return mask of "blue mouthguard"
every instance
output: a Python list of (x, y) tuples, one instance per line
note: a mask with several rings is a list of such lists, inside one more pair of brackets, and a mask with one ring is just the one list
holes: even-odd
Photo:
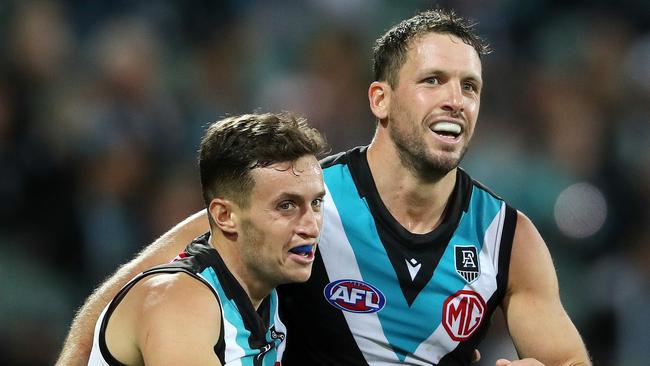
[(296, 247), (290, 250), (293, 253), (297, 254), (306, 253), (310, 253), (312, 250), (312, 245), (310, 244), (306, 245), (304, 245)]

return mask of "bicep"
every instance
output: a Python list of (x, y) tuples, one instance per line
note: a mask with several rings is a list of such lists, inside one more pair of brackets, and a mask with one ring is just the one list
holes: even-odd
[(539, 233), (529, 219), (518, 212), (517, 227), (514, 238), (509, 273), (508, 291), (503, 303), (503, 308), (509, 330), (520, 357), (534, 357), (549, 365), (578, 361), (588, 362), (588, 356), (578, 332), (561, 304), (557, 279), (549, 251)]
[(146, 365), (221, 365), (214, 348), (218, 341), (220, 335), (221, 317), (220, 305), (212, 292), (205, 285), (185, 274), (176, 274), (160, 279), (150, 287), (143, 299), (137, 337), (138, 346)]

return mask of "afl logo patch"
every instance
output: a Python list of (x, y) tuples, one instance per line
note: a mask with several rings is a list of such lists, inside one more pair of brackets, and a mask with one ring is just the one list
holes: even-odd
[(455, 341), (463, 341), (469, 338), (478, 328), (481, 324), (487, 310), (486, 305), (482, 297), (474, 291), (460, 290), (446, 299), (443, 305), (443, 325), (450, 338)]
[(363, 281), (346, 279), (342, 279), (328, 284), (324, 289), (324, 296), (331, 305), (342, 310), (354, 313), (374, 313), (380, 311), (385, 305), (385, 297), (382, 292), (374, 286)]

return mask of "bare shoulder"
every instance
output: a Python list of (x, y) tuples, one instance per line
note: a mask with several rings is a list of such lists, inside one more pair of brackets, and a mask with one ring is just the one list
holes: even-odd
[(219, 303), (212, 291), (205, 284), (185, 273), (164, 273), (149, 276), (140, 280), (129, 290), (115, 309), (109, 320), (105, 335), (107, 346), (112, 356), (126, 364), (138, 364), (155, 362), (152, 356), (162, 357), (164, 353), (161, 348), (173, 352), (172, 356), (183, 354), (173, 350), (184, 342), (191, 343), (197, 338), (209, 342), (203, 347), (208, 349), (217, 342), (220, 330), (221, 314)]
[[(220, 322), (221, 315), (219, 302), (208, 286), (188, 274), (181, 272), (177, 273), (164, 273), (148, 276), (142, 279), (130, 289), (116, 309), (109, 323), (108, 331), (113, 334), (112, 328), (133, 334), (138, 339), (152, 331), (176, 324), (185, 328), (192, 327), (198, 327), (204, 324), (201, 320), (209, 320), (211, 324)], [(191, 318), (196, 314), (202, 315), (195, 323)], [(118, 324), (125, 324), (125, 327), (117, 328)]]
[(139, 311), (142, 315), (143, 325), (157, 326), (159, 321), (172, 321), (181, 314), (184, 322), (191, 327), (192, 322), (187, 322), (188, 310), (192, 313), (202, 314), (201, 319), (212, 318), (220, 320), (220, 305), (211, 289), (204, 283), (186, 273), (176, 273), (152, 275), (142, 280), (140, 284), (133, 289), (135, 296), (140, 298), (140, 307)]
[(143, 280), (138, 290), (140, 299), (139, 320), (140, 326), (137, 330), (137, 342), (145, 364), (156, 364), (160, 363), (179, 364), (183, 363), (188, 364), (218, 364), (213, 348), (217, 343), (220, 335), (221, 323), (221, 311), (219, 302), (210, 288), (200, 281), (185, 273), (155, 275)]
[(189, 294), (194, 294), (193, 299), (183, 299), (187, 301), (197, 300), (203, 297), (211, 298), (215, 300), (214, 296), (206, 284), (184, 272), (178, 272), (176, 273), (164, 273), (151, 275), (140, 281), (140, 291), (150, 299), (169, 301), (173, 303), (176, 297)]
[(525, 214), (520, 211), (517, 211), (517, 220), (515, 233), (514, 240), (516, 244), (517, 242), (524, 243), (529, 243), (532, 245), (537, 245), (541, 244), (545, 246), (544, 242), (539, 232), (532, 221)]
[(539, 295), (546, 292), (550, 295), (558, 294), (557, 279), (555, 275), (555, 270), (550, 253), (544, 240), (531, 220), (524, 213), (517, 211), (517, 222), (513, 240), (509, 276), (509, 283), (508, 288), (509, 292), (514, 291), (535, 291)]

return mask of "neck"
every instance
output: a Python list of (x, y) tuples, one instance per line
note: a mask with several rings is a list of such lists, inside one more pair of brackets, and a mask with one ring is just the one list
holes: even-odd
[(418, 176), (410, 169), (403, 165), (394, 146), (386, 139), (381, 139), (375, 136), (367, 151), (368, 164), (380, 197), (390, 213), (404, 228), (413, 233), (418, 234), (428, 233), (437, 227), (442, 220), (456, 182), (457, 169), (454, 169), (434, 180), (425, 180)]
[(240, 244), (228, 238), (212, 229), (209, 242), (219, 253), (227, 268), (244, 290), (248, 296), (254, 308), (257, 309), (265, 297), (269, 295), (274, 286), (269, 285), (259, 279), (254, 273), (243, 261), (238, 249)]

